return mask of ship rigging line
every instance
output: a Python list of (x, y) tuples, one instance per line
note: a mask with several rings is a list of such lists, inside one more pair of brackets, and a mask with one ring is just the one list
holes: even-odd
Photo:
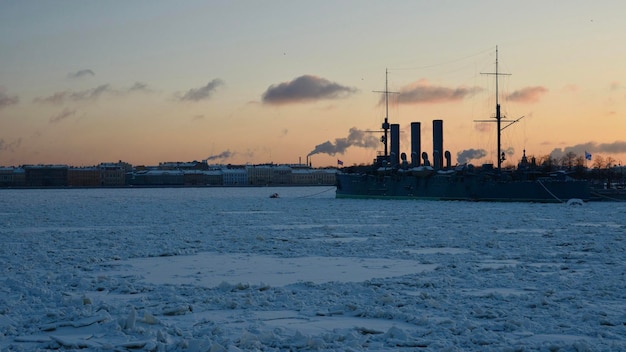
[(605, 195), (603, 195), (597, 192), (591, 192), (592, 195), (602, 198), (612, 201), (623, 202), (625, 202), (626, 200), (621, 199), (607, 196)]
[(297, 199), (306, 198), (318, 195), (332, 190), (336, 188), (334, 186), (330, 188), (323, 191), (307, 195), (303, 196), (297, 197)]
[(419, 70), (442, 66), (462, 61), (471, 58), (482, 55), (492, 50), (492, 46), (488, 49), (486, 49), (479, 52), (462, 57), (443, 62), (427, 65), (422, 66), (404, 67), (399, 67), (391, 68), (391, 70)]
[(502, 131), (508, 127), (516, 123), (521, 120), (521, 119), (525, 117), (526, 116), (522, 116), (517, 119), (512, 121), (504, 121), (503, 119), (503, 122), (510, 122), (509, 124), (501, 128), (501, 132)]
[(541, 181), (537, 180), (537, 181), (551, 196), (560, 202), (563, 203), (564, 201), (555, 196)]

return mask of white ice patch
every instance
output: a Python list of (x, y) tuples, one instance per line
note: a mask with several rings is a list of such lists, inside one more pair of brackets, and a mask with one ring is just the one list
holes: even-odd
[(207, 287), (215, 287), (224, 282), (232, 284), (240, 283), (263, 284), (274, 286), (282, 286), (299, 282), (312, 282), (317, 284), (334, 281), (345, 282), (358, 282), (375, 278), (394, 277), (431, 271), (436, 268), (436, 264), (424, 264), (411, 260), (372, 258), (358, 258), (322, 257), (316, 256), (292, 258), (281, 258), (251, 254), (225, 254), (205, 252), (194, 255), (141, 258), (113, 262), (110, 264), (121, 267), (118, 271), (109, 271), (105, 275), (137, 275), (143, 277), (143, 282), (155, 284), (190, 284)]
[(412, 253), (421, 255), (444, 254), (449, 254), (453, 255), (458, 254), (464, 254), (472, 252), (463, 248), (440, 247), (442, 248), (427, 248), (413, 249), (403, 250), (409, 253)]

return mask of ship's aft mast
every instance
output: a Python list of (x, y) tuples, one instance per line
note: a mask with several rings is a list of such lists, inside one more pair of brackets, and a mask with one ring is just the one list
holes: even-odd
[[(511, 75), (507, 73), (500, 73), (498, 65), (499, 65), (498, 58), (498, 48), (496, 45), (496, 51), (495, 72), (489, 73), (480, 73), (482, 74), (491, 75), (495, 75), (496, 99), (496, 113), (495, 117), (497, 125), (497, 159), (498, 157), (497, 167), (498, 171), (501, 171), (501, 164), (505, 159), (504, 154), (501, 150), (501, 132), (503, 128), (501, 126), (501, 122), (503, 122), (500, 109), (498, 88), (499, 80), (499, 76), (504, 75)], [(506, 122), (511, 122), (509, 121), (503, 121)]]

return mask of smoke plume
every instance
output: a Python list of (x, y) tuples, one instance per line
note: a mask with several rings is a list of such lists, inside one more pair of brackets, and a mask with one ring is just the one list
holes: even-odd
[(572, 152), (577, 155), (584, 156), (585, 152), (594, 153), (618, 154), (622, 153), (626, 153), (626, 141), (616, 141), (611, 143), (604, 143), (588, 142), (562, 148), (556, 148), (549, 154), (553, 158), (559, 158), (565, 156), (567, 153)]
[(459, 164), (463, 164), (468, 162), (472, 160), (479, 159), (485, 157), (487, 154), (485, 150), (483, 149), (466, 149), (468, 150), (464, 150), (457, 153), (457, 160)]
[(348, 137), (335, 139), (335, 142), (327, 141), (316, 146), (308, 155), (309, 156), (316, 154), (328, 154), (332, 156), (339, 154), (343, 154), (346, 150), (348, 148), (353, 146), (367, 148), (377, 148), (380, 142), (377, 137), (366, 132), (353, 127), (349, 131)]
[(208, 156), (205, 160), (209, 161), (213, 160), (226, 159), (234, 155), (234, 153), (233, 153), (228, 150), (222, 152), (221, 153), (216, 155)]

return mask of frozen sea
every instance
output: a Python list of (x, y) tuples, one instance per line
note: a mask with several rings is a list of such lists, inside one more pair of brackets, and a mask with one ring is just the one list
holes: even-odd
[[(0, 190), (0, 351), (73, 350), (118, 351), (293, 351), (297, 350), (394, 351), (625, 351), (626, 343), (626, 203), (586, 203), (581, 206), (558, 204), (361, 200), (335, 199), (333, 187), (295, 187), (287, 188), (215, 188)], [(268, 198), (277, 191), (281, 198)]]

